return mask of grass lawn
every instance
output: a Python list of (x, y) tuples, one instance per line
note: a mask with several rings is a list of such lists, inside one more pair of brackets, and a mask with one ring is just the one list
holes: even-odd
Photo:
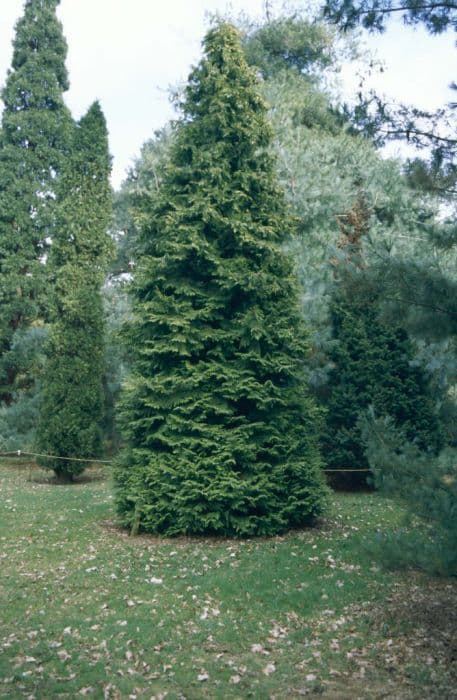
[(457, 582), (453, 579), (434, 579), (418, 573), (390, 573), (379, 570), (364, 553), (363, 540), (380, 528), (394, 527), (401, 515), (397, 507), (375, 494), (335, 495), (330, 514), (320, 527), (266, 540), (158, 539), (147, 537), (130, 538), (116, 527), (109, 476), (92, 469), (81, 482), (70, 486), (55, 485), (41, 470), (0, 462), (0, 698), (50, 699), (87, 697), (106, 699), (294, 698), (317, 695), (326, 698), (457, 698)]

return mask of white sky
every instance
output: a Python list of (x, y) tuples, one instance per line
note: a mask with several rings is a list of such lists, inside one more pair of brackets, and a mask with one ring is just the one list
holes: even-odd
[[(243, 11), (252, 16), (262, 16), (264, 0), (122, 0), (61, 0), (59, 11), (69, 48), (67, 64), (72, 85), (65, 98), (75, 117), (80, 117), (95, 99), (99, 99), (106, 115), (110, 134), (110, 145), (113, 156), (113, 185), (119, 185), (134, 157), (138, 155), (142, 143), (167, 121), (173, 114), (168, 98), (168, 88), (186, 80), (190, 68), (199, 58), (201, 40), (208, 25), (207, 13), (230, 10), (236, 14)], [(457, 77), (454, 36), (430, 37), (423, 31), (406, 30), (402, 25), (390, 28), (384, 36), (369, 38), (369, 48), (375, 48), (386, 64), (386, 72), (373, 78), (377, 89), (405, 102), (412, 102), (426, 108), (438, 107), (451, 98), (446, 86)], [(0, 85), (4, 82), (11, 58), (15, 22), (22, 13), (23, 0), (0, 0)], [(348, 67), (341, 73), (348, 93), (357, 87), (354, 67)]]

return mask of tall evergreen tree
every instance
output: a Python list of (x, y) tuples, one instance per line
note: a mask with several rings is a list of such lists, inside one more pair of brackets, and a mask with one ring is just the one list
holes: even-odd
[(0, 304), (2, 311), (0, 318), (0, 403), (12, 404), (17, 370), (13, 347), (14, 333), (38, 317), (43, 283), (44, 267), (42, 263), (48, 242), (54, 235), (55, 182), (67, 149), (71, 119), (61, 94), (69, 88), (65, 62), (67, 48), (61, 25), (56, 16), (56, 10), (59, 0), (26, 0), (23, 17), (17, 23), (12, 64), (2, 95), (4, 103), (0, 149)]
[[(75, 128), (71, 155), (59, 179), (57, 216), (58, 234), (53, 242), (48, 263), (53, 275), (53, 307), (46, 380), (43, 385), (37, 444), (40, 451), (62, 458), (68, 457), (89, 458), (99, 456), (101, 449), (101, 434), (100, 425), (103, 414), (104, 331), (102, 298), (100, 289), (105, 277), (111, 251), (111, 240), (107, 232), (111, 216), (110, 162), (106, 124), (99, 104), (95, 103)], [(53, 469), (60, 479), (71, 481), (75, 475), (83, 471), (87, 463), (68, 461), (64, 459), (42, 459), (42, 465)]]
[[(373, 300), (352, 298), (339, 286), (330, 308), (333, 331), (334, 344), (330, 356), (333, 366), (329, 376), (326, 427), (323, 445), (323, 453), (329, 469), (364, 468), (368, 466), (358, 420), (360, 416), (370, 405), (374, 407), (377, 414), (391, 416), (409, 439), (417, 444), (418, 448), (435, 454), (443, 444), (425, 372), (414, 360), (414, 348), (404, 328), (390, 328), (380, 320), (377, 305)], [(351, 478), (351, 483), (358, 480)]]
[[(339, 218), (343, 235), (340, 245), (344, 255), (343, 260), (335, 260), (337, 273), (330, 308), (333, 342), (328, 356), (333, 366), (329, 374), (326, 423), (322, 441), (324, 458), (330, 469), (368, 468), (359, 420), (371, 405), (377, 414), (390, 416), (408, 439), (414, 442), (420, 450), (436, 454), (442, 446), (442, 437), (432, 399), (428, 379), (424, 370), (415, 360), (414, 347), (406, 331), (398, 325), (388, 325), (380, 319), (378, 294), (368, 295), (366, 289), (358, 287), (357, 271), (366, 268), (362, 248), (362, 237), (369, 232), (370, 214), (361, 194), (350, 213)], [(338, 483), (349, 484), (365, 483), (365, 477), (352, 474), (337, 477)]]
[(122, 416), (126, 446), (116, 472), (118, 510), (125, 525), (137, 530), (165, 533), (273, 534), (308, 522), (322, 510), (325, 493), (317, 447), (317, 409), (307, 395), (303, 379), (303, 359), (307, 350), (292, 265), (280, 247), (291, 230), (283, 196), (276, 183), (273, 164), (268, 151), (271, 135), (253, 71), (247, 67), (236, 29), (224, 23), (209, 31), (204, 42), (205, 58), (191, 74), (182, 106), (184, 115), (171, 148), (169, 166), (141, 234), (142, 253), (133, 285), (133, 321), (128, 332), (134, 369), (125, 389)]

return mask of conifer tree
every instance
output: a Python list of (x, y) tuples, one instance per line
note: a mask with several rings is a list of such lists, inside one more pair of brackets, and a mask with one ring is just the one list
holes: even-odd
[(381, 532), (371, 544), (372, 555), (388, 567), (417, 567), (436, 575), (457, 576), (457, 450), (450, 448), (443, 449), (438, 456), (432, 456), (421, 451), (416, 443), (409, 442), (390, 417), (367, 414), (361, 421), (362, 436), (366, 445), (366, 454), (375, 479), (376, 487), (385, 495), (401, 502), (405, 515), (403, 526), (394, 530)]
[[(389, 415), (408, 439), (414, 442), (419, 450), (436, 454), (442, 445), (442, 435), (434, 408), (428, 379), (424, 370), (415, 360), (414, 347), (405, 329), (398, 324), (390, 326), (380, 318), (379, 303), (376, 292), (370, 296), (365, 288), (358, 288), (357, 271), (367, 272), (362, 247), (363, 236), (368, 233), (370, 226), (370, 214), (363, 196), (359, 195), (353, 209), (346, 215), (340, 217), (340, 227), (343, 234), (340, 245), (344, 252), (343, 262), (335, 260), (336, 280), (329, 308), (333, 340), (329, 354), (332, 365), (328, 380), (327, 413), (322, 443), (325, 460), (330, 469), (368, 468), (359, 419), (371, 406), (378, 415)], [(350, 473), (336, 476), (336, 483), (351, 485), (366, 483), (365, 475)]]
[[(351, 298), (340, 288), (332, 302), (330, 310), (335, 343), (329, 357), (334, 364), (329, 376), (329, 397), (326, 405), (328, 409), (323, 451), (329, 469), (366, 468), (368, 464), (358, 422), (359, 416), (372, 405), (378, 415), (390, 415), (403, 430), (408, 439), (415, 442), (418, 448), (435, 454), (443, 444), (425, 372), (414, 360), (414, 348), (405, 330), (401, 328), (391, 328), (380, 320), (376, 303), (369, 299), (365, 300)], [(352, 476), (349, 482), (359, 481)]]
[(271, 135), (254, 74), (246, 65), (236, 29), (222, 23), (208, 33), (204, 42), (205, 57), (191, 74), (182, 105), (183, 115), (171, 148), (169, 165), (140, 236), (142, 251), (133, 286), (133, 318), (128, 333), (134, 368), (125, 388), (122, 409), (125, 447), (116, 471), (117, 505), (124, 524), (135, 532), (267, 535), (310, 522), (323, 508), (325, 492), (317, 446), (318, 411), (307, 394), (303, 378), (303, 359), (307, 351), (292, 265), (280, 247), (291, 230), (283, 196), (276, 183), (273, 164), (268, 151)]
[(54, 234), (55, 183), (67, 148), (71, 118), (62, 98), (62, 93), (69, 88), (65, 62), (67, 48), (61, 25), (56, 16), (56, 10), (59, 0), (26, 0), (23, 17), (17, 22), (12, 65), (1, 95), (4, 103), (0, 149), (0, 304), (2, 311), (0, 315), (0, 402), (9, 405), (13, 400), (17, 370), (12, 348), (14, 333), (39, 316), (44, 274), (43, 260), (47, 244)]
[[(99, 104), (95, 103), (75, 128), (71, 155), (59, 179), (57, 216), (58, 234), (52, 244), (49, 263), (53, 278), (53, 303), (46, 375), (43, 385), (37, 443), (40, 452), (61, 457), (89, 458), (99, 456), (101, 449), (101, 434), (100, 425), (103, 415), (104, 329), (101, 287), (105, 277), (111, 251), (111, 240), (108, 234), (111, 211), (111, 191), (109, 183), (110, 161), (106, 124)], [(53, 459), (42, 459), (41, 464), (53, 469), (59, 479), (70, 481), (86, 467), (87, 463)]]

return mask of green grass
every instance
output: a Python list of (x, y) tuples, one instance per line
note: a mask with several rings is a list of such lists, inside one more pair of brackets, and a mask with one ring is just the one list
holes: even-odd
[[(321, 527), (267, 540), (159, 539), (144, 537), (130, 538), (116, 527), (109, 481), (96, 472), (83, 483), (66, 486), (51, 484), (40, 470), (33, 470), (31, 482), (26, 469), (2, 462), (0, 472), (0, 698), (70, 698), (88, 696), (94, 698), (292, 698), (315, 693), (334, 698), (381, 697), (386, 687), (394, 689), (390, 697), (431, 697), (449, 684), (448, 656), (442, 654), (443, 629), (435, 648), (416, 646), (422, 621), (397, 612), (423, 593), (428, 607), (430, 580), (422, 576), (383, 572), (372, 563), (362, 543), (378, 529), (394, 528), (402, 515), (396, 506), (374, 494), (336, 495), (329, 516)], [(455, 582), (432, 582), (444, 600), (455, 601)]]

